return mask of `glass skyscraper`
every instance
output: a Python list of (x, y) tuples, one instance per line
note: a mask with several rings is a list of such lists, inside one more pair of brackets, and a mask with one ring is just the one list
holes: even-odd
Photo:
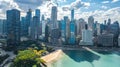
[(18, 45), (19, 45), (20, 41), (20, 11), (16, 9), (11, 9), (13, 10), (8, 10), (7, 13), (7, 17), (6, 15), (7, 19), (7, 30), (8, 28), (7, 33), (7, 45), (10, 47), (14, 47)]
[(72, 9), (71, 12), (71, 21), (75, 20), (74, 19), (74, 9)]
[(27, 13), (26, 17), (27, 29), (28, 35), (31, 36), (31, 32), (30, 29), (31, 29), (30, 26), (31, 28), (32, 18), (32, 10), (30, 8)]
[(75, 26), (74, 13), (74, 9), (72, 9), (71, 12), (71, 16), (70, 29), (70, 33), (69, 44), (75, 44)]
[(54, 29), (58, 27), (57, 24), (57, 7), (55, 6), (52, 7), (51, 16), (51, 21), (52, 23), (51, 28)]

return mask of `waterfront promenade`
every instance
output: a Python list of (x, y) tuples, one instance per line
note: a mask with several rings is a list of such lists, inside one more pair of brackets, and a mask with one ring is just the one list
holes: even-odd
[(47, 42), (46, 46), (49, 47), (50, 47), (56, 50), (58, 49), (67, 50), (86, 50), (82, 47), (87, 47), (95, 51), (120, 51), (120, 47), (101, 47), (91, 46), (87, 46), (73, 45), (59, 45), (55, 44), (57, 45), (48, 44)]

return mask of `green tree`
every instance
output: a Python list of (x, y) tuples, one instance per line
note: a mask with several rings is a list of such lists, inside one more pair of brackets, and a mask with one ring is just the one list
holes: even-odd
[[(14, 67), (33, 67), (38, 66), (36, 67), (41, 67), (41, 65), (44, 65), (45, 61), (41, 59), (40, 58), (42, 53), (39, 53), (39, 55), (35, 52), (33, 51), (35, 50), (30, 49), (32, 50), (28, 50), (20, 51), (16, 57), (14, 61)], [(37, 50), (36, 49), (36, 51), (37, 51)]]

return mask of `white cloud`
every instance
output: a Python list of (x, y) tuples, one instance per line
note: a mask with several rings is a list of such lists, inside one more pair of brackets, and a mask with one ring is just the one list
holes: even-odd
[(68, 2), (65, 0), (58, 0), (58, 2)]
[[(85, 8), (90, 6), (90, 3), (85, 2), (81, 2), (81, 0), (78, 0), (70, 4), (71, 5), (57, 6), (58, 5), (57, 4), (50, 0), (48, 1), (49, 0), (45, 0), (48, 2), (44, 2), (40, 5), (35, 8), (37, 8), (41, 10), (41, 14), (44, 14), (46, 18), (50, 18), (51, 14), (51, 10), (52, 6), (56, 6), (59, 8), (57, 8), (58, 10), (58, 20), (62, 19), (64, 15), (65, 16), (68, 16), (70, 19), (70, 12), (71, 14), (70, 9), (72, 7), (76, 9), (75, 12), (75, 17), (76, 19), (83, 18), (87, 21), (88, 17), (92, 15), (93, 17), (94, 15), (95, 20), (99, 21), (97, 22), (102, 22), (107, 19), (110, 18), (114, 21), (117, 20), (120, 22), (120, 7), (113, 8), (106, 11), (104, 10), (98, 10), (87, 12), (81, 12), (81, 8), (80, 10), (81, 7), (85, 7)], [(0, 18), (5, 18), (5, 14), (6, 10), (14, 8), (19, 9), (22, 11), (21, 14), (23, 16), (25, 16), (26, 12), (26, 11), (25, 12), (19, 8), (20, 5), (12, 0), (0, 0)], [(107, 6), (101, 6), (101, 8), (106, 9), (107, 9)], [(24, 9), (26, 10), (27, 10), (28, 9)]]
[(84, 18), (87, 22), (87, 20), (89, 16), (93, 16), (95, 19), (96, 20), (101, 23), (105, 21), (103, 20), (107, 20), (108, 18), (112, 18), (111, 19), (113, 22), (117, 20), (118, 21), (120, 22), (120, 7), (115, 7), (117, 8), (113, 8), (106, 11), (104, 10), (98, 10), (91, 12), (80, 12), (78, 16), (76, 17), (77, 19), (82, 18)]
[(112, 3), (118, 2), (120, 0), (112, 0)]
[(103, 1), (102, 3), (104, 4), (109, 3), (111, 2), (109, 1)]
[(76, 10), (82, 8), (80, 7), (84, 7), (88, 8), (90, 5), (90, 3), (88, 2), (83, 2), (80, 0), (75, 0), (77, 1), (73, 2), (69, 5), (62, 6), (62, 9), (66, 11), (68, 10), (75, 9)]
[(18, 3), (16, 3), (12, 0), (0, 0), (0, 18), (5, 18), (6, 9), (7, 10), (12, 9), (16, 9), (21, 10), (17, 4)]
[(105, 6), (100, 7), (103, 9), (107, 9), (109, 7)]

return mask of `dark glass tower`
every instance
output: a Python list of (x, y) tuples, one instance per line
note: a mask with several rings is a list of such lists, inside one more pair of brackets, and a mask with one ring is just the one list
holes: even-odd
[(7, 33), (7, 43), (8, 47), (15, 47), (20, 44), (20, 11), (16, 9), (11, 9), (13, 10), (8, 10), (7, 13), (7, 17), (6, 15), (7, 19), (7, 30), (8, 28)]

